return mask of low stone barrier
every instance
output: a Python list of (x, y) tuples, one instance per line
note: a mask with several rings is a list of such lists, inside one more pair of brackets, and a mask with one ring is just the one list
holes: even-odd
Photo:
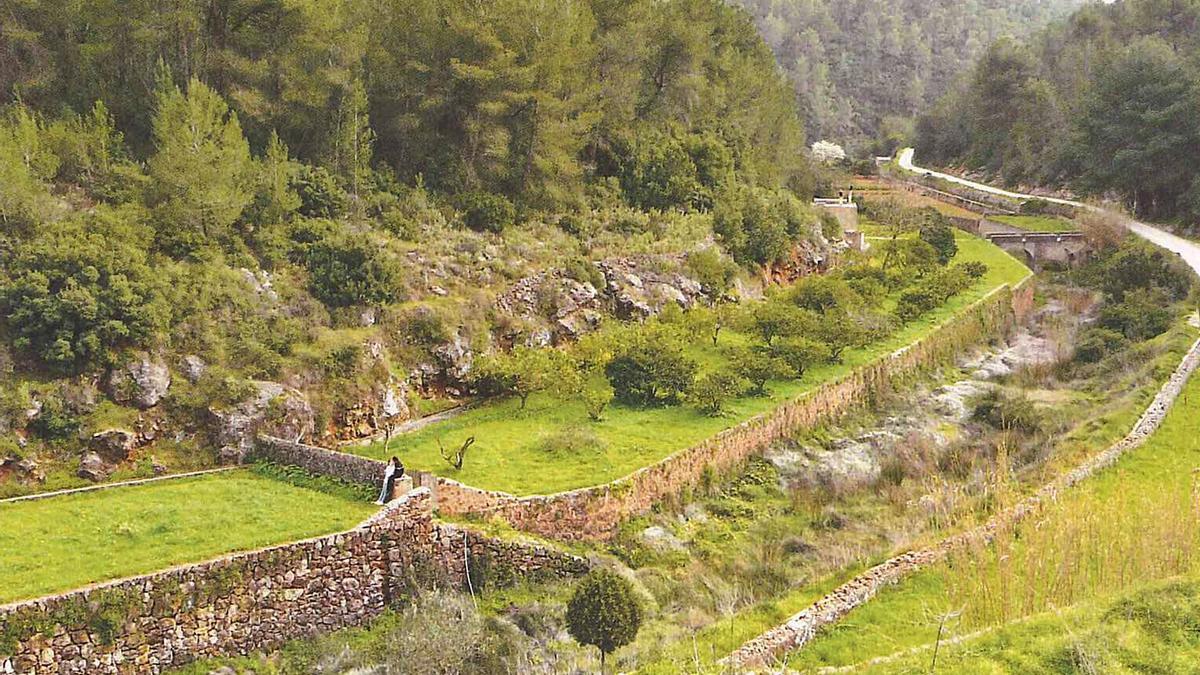
[(1015, 524), (1037, 511), (1042, 503), (1055, 500), (1058, 494), (1116, 463), (1123, 454), (1142, 445), (1159, 427), (1191, 376), (1200, 365), (1200, 341), (1196, 341), (1127, 436), (1107, 449), (1003, 512), (997, 514), (980, 526), (947, 538), (933, 546), (899, 555), (866, 571), (790, 618), (783, 624), (749, 641), (722, 661), (723, 665), (741, 671), (770, 665), (787, 653), (801, 648), (813, 640), (819, 630), (839, 621), (854, 609), (866, 603), (885, 587), (898, 582), (919, 569), (944, 560), (952, 552), (967, 546), (991, 543), (998, 532)]
[(587, 571), (588, 561), (547, 547), (497, 539), (459, 526), (433, 523), (430, 490), (418, 489), (392, 502), (353, 530), (221, 558), (0, 607), (0, 673), (72, 675), (154, 673), (204, 657), (269, 650), (285, 642), (363, 624), (420, 588), (443, 585), (465, 588), (469, 566), (488, 568), (494, 585), (522, 577), (568, 577)]
[[(603, 485), (546, 496), (518, 497), (492, 492), (480, 498), (479, 504), (495, 504), (475, 513), (500, 516), (519, 529), (562, 540), (602, 539), (611, 536), (623, 520), (645, 513), (655, 505), (700, 484), (706, 472), (731, 470), (778, 440), (871, 401), (891, 389), (894, 383), (950, 359), (969, 345), (1006, 333), (1017, 321), (1023, 321), (1033, 307), (1033, 284), (1026, 282), (1013, 291), (1005, 287), (976, 303), (922, 340), (790, 401), (624, 478)], [(439, 508), (445, 513), (449, 504), (439, 499)]]
[[(411, 472), (417, 485), (432, 487), (438, 511), (443, 514), (499, 516), (519, 529), (557, 540), (595, 540), (610, 537), (622, 521), (646, 512), (659, 503), (700, 484), (706, 472), (731, 470), (778, 440), (871, 401), (892, 388), (893, 384), (952, 358), (968, 346), (1003, 335), (1032, 311), (1034, 300), (1032, 281), (1026, 280), (1014, 290), (1004, 286), (971, 306), (919, 341), (790, 401), (625, 477), (606, 484), (551, 495), (520, 497), (502, 492), (481, 490), (452, 480), (420, 472)], [(279, 463), (294, 463), (311, 471), (353, 481), (378, 483), (382, 478), (383, 462), (267, 437), (261, 437), (253, 456)]]

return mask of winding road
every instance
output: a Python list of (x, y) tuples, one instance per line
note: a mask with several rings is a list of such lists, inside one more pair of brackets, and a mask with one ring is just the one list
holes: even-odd
[[(1019, 200), (1040, 199), (1053, 203), (1101, 212), (1099, 207), (1076, 201), (1014, 192), (975, 182), (952, 175), (917, 166), (913, 162), (915, 152), (913, 148), (906, 148), (899, 153), (897, 160), (900, 167), (907, 171), (933, 177), (983, 192)], [(1130, 231), (1152, 243), (1177, 254), (1200, 275), (1200, 244), (1188, 240), (1142, 222), (1129, 221), (1127, 225)]]

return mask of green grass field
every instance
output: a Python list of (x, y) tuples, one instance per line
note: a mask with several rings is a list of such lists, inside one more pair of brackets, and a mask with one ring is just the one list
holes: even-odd
[[(943, 638), (975, 632), (1074, 603), (1093, 602), (1152, 581), (1200, 571), (1196, 557), (1198, 533), (1195, 518), (1195, 473), (1200, 467), (1200, 378), (1194, 376), (1159, 431), (1147, 443), (1124, 456), (1115, 466), (1069, 492), (1028, 526), (998, 539), (999, 545), (962, 553), (946, 563), (922, 571), (885, 591), (789, 658), (788, 665), (799, 670), (852, 665), (935, 642), (943, 616), (949, 615)], [(955, 672), (1007, 672), (969, 669)]]
[(1066, 219), (1055, 216), (1023, 215), (999, 215), (990, 217), (990, 219), (1031, 232), (1048, 233), (1076, 232), (1080, 229), (1072, 222)]
[[(522, 411), (514, 398), (481, 405), (456, 418), (393, 440), (390, 452), (378, 444), (351, 449), (356, 453), (378, 458), (396, 453), (408, 467), (437, 473), (479, 488), (503, 491), (519, 495), (546, 494), (606, 483), (660, 460), (755, 415), (769, 411), (781, 403), (927, 335), (953, 315), (1005, 284), (1013, 285), (1031, 274), (1023, 265), (993, 245), (975, 237), (961, 235), (956, 261), (980, 260), (988, 264), (989, 272), (975, 286), (879, 343), (844, 353), (844, 363), (813, 368), (800, 380), (773, 383), (770, 397), (747, 397), (730, 404), (728, 415), (714, 419), (686, 406), (649, 409), (611, 406), (603, 422), (591, 423), (580, 403), (547, 395), (534, 395)], [(542, 446), (547, 437), (573, 427), (586, 427), (601, 440), (601, 448), (568, 456), (548, 451)], [(460, 445), (468, 435), (476, 438), (462, 470), (456, 471), (440, 457), (438, 440), (449, 450)], [(694, 356), (703, 363), (720, 360), (719, 349), (697, 347)], [(722, 334), (722, 347), (745, 337), (726, 332)]]
[(347, 529), (364, 520), (375, 507), (258, 476), (246, 470), (24, 502), (0, 504), (0, 603), (39, 596), (93, 583), (150, 572), (178, 564), (199, 561), (236, 551), (253, 549)]
[[(959, 641), (938, 645), (936, 672), (987, 675), (998, 673), (1060, 673), (1067, 672), (1120, 673), (1195, 673), (1200, 662), (1200, 633), (1194, 626), (1200, 611), (1200, 583), (1193, 577), (1155, 583), (1117, 599), (1091, 602), (1058, 611), (1051, 611)], [(932, 643), (855, 671), (862, 673), (930, 673), (934, 652)]]

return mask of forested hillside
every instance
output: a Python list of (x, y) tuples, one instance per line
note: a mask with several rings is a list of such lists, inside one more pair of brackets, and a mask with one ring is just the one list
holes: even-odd
[(926, 161), (984, 169), (1014, 184), (1068, 185), (1086, 196), (1113, 195), (1144, 217), (1193, 221), (1200, 216), (1200, 167), (1194, 159), (1200, 147), (1200, 74), (1195, 66), (1200, 55), (1200, 1), (1126, 0), (1109, 5), (1089, 4), (1063, 24), (1053, 26), (1026, 43), (1006, 39), (993, 44), (978, 63), (970, 80), (941, 100), (919, 123), (918, 147)]
[[(121, 429), (115, 463), (126, 461), (129, 445), (156, 442), (160, 459), (239, 442), (267, 414), (283, 415), (288, 435), (344, 436), (370, 433), (386, 418), (414, 416), (434, 397), (461, 391), (473, 355), (519, 343), (544, 344), (592, 327), (613, 296), (597, 263), (610, 260), (609, 278), (640, 265), (637, 281), (688, 284), (689, 296), (722, 293), (739, 268), (749, 276), (793, 258), (798, 245), (825, 247), (818, 220), (802, 203), (812, 181), (793, 95), (747, 16), (717, 0), (490, 0), (99, 2), (44, 1), (0, 3), (0, 470), (38, 478), (37, 462), (73, 458), (91, 432)], [(656, 312), (663, 302), (639, 285), (621, 297), (637, 312)], [(496, 298), (514, 286), (518, 292), (497, 309)], [(166, 430), (179, 449), (161, 448)]]
[(756, 24), (797, 90), (811, 141), (825, 139), (859, 146), (903, 132), (910, 118), (926, 108), (929, 101), (941, 96), (960, 73), (967, 69), (991, 42), (1004, 35), (1025, 36), (1066, 14), (1079, 0), (796, 0), (736, 0), (754, 16)]

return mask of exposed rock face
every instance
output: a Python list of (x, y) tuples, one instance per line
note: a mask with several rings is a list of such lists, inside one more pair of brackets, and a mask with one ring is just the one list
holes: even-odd
[(127, 460), (136, 443), (135, 433), (121, 429), (110, 429), (94, 433), (89, 442), (89, 449), (98, 455), (108, 464), (116, 464)]
[(96, 482), (105, 480), (111, 472), (109, 468), (98, 454), (94, 452), (88, 452), (81, 458), (77, 473), (79, 477)]
[(11, 475), (15, 475), (20, 479), (25, 481), (44, 482), (46, 478), (45, 474), (40, 468), (39, 464), (34, 460), (30, 458), (19, 459), (11, 456), (10, 458), (0, 459), (0, 478)]
[[(532, 346), (548, 344), (563, 338), (573, 339), (596, 328), (606, 313), (629, 319), (641, 319), (656, 315), (671, 302), (687, 309), (709, 299), (699, 283), (678, 270), (682, 268), (683, 256), (644, 256), (615, 259), (594, 263), (600, 278), (589, 281), (583, 281), (570, 277), (562, 270), (545, 271), (522, 279), (497, 299), (497, 307), (501, 312), (535, 326), (524, 342)], [(601, 277), (603, 281), (602, 287), (595, 286)]]
[(434, 349), (433, 353), (443, 370), (448, 380), (459, 383), (465, 382), (472, 369), (474, 362), (474, 354), (467, 340), (460, 334), (456, 334), (451, 341)]
[(221, 460), (230, 463), (240, 461), (253, 442), (254, 437), (259, 431), (285, 438), (298, 438), (312, 433), (314, 429), (314, 415), (310, 404), (301, 393), (287, 388), (277, 382), (254, 382), (255, 393), (231, 409), (209, 409), (216, 426), (216, 440), (222, 447), (219, 453)]
[(406, 382), (392, 378), (386, 382), (375, 386), (367, 396), (357, 404), (346, 409), (340, 416), (335, 435), (342, 439), (364, 438), (378, 433), (384, 426), (386, 422), (401, 422), (410, 419), (412, 414), (407, 401), (408, 386)]
[(142, 409), (147, 409), (156, 405), (167, 395), (171, 382), (171, 373), (163, 360), (143, 352), (137, 354), (130, 362), (111, 371), (107, 383), (107, 391), (114, 401), (125, 404), (131, 404)]
[(200, 357), (193, 355), (188, 355), (183, 357), (182, 362), (183, 373), (190, 383), (197, 383), (207, 370), (207, 365)]

